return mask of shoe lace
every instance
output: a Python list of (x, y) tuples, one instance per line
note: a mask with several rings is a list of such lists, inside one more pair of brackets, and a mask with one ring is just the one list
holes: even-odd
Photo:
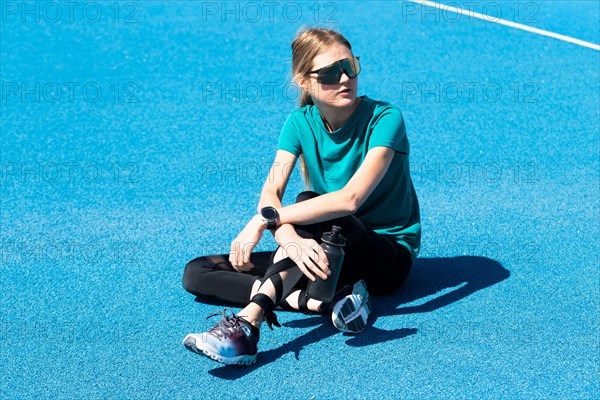
[(213, 317), (221, 315), (221, 319), (214, 327), (210, 329), (208, 333), (212, 334), (220, 339), (228, 338), (234, 335), (238, 335), (244, 322), (241, 318), (243, 317), (234, 314), (232, 310), (228, 309), (223, 310), (214, 312), (206, 317), (207, 320)]

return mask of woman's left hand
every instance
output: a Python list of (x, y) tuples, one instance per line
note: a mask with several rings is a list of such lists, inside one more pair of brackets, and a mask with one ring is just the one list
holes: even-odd
[(253, 249), (259, 242), (266, 227), (264, 221), (257, 215), (250, 220), (246, 226), (232, 242), (230, 248), (229, 260), (232, 265), (238, 272), (251, 270), (254, 266), (250, 261), (250, 256)]

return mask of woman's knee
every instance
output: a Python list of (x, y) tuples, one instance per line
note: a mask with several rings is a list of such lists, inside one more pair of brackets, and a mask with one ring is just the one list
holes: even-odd
[(375, 281), (367, 282), (367, 286), (370, 294), (375, 295), (385, 295), (393, 293), (401, 287), (404, 282), (403, 281), (389, 279), (385, 281)]
[(186, 264), (183, 275), (182, 280), (182, 285), (185, 290), (195, 295), (200, 294), (200, 282), (201, 282), (203, 273), (211, 269), (211, 263), (208, 257), (199, 257), (192, 260)]
[(319, 194), (313, 191), (305, 191), (300, 193), (299, 193), (296, 198), (296, 203), (297, 203), (314, 198), (319, 196)]
[(402, 287), (406, 281), (411, 271), (411, 264), (398, 266), (389, 272), (381, 275), (366, 277), (367, 285), (370, 293), (374, 295), (385, 295), (394, 293)]

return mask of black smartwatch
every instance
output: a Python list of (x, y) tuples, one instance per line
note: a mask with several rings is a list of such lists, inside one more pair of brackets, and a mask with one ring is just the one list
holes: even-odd
[(278, 213), (276, 209), (273, 207), (269, 206), (261, 209), (260, 212), (261, 217), (265, 223), (267, 229), (273, 229), (277, 227), (278, 223)]

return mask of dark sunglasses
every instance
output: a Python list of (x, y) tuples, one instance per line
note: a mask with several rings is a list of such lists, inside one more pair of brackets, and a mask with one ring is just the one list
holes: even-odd
[(337, 61), (332, 64), (313, 71), (309, 71), (309, 74), (318, 73), (317, 82), (321, 84), (339, 84), (343, 71), (351, 79), (355, 78), (360, 73), (361, 67), (360, 69), (359, 57), (351, 57), (353, 58), (348, 58)]

